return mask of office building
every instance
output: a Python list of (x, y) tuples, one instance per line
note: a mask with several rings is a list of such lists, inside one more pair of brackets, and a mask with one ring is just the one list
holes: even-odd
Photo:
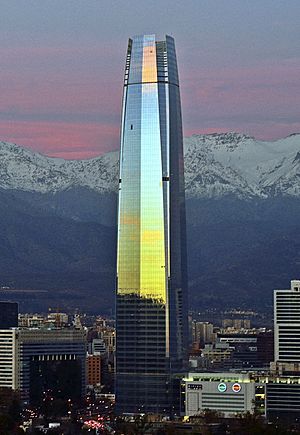
[(257, 336), (257, 352), (258, 366), (261, 367), (267, 366), (268, 367), (273, 360), (274, 362), (274, 335), (273, 331), (269, 330), (263, 332), (259, 332)]
[(262, 371), (251, 371), (247, 372), (243, 371), (229, 372), (195, 372), (189, 373), (182, 379), (181, 404), (181, 415), (192, 416), (196, 416), (208, 409), (216, 411), (226, 418), (231, 418), (246, 412), (258, 414), (265, 416), (271, 421), (285, 420), (291, 422), (297, 422), (300, 414), (300, 381), (299, 376), (282, 376), (277, 374), (273, 375)]
[(36, 313), (32, 314), (27, 313), (25, 314), (19, 314), (19, 327), (32, 328), (36, 327), (40, 327), (45, 324), (45, 315)]
[(213, 331), (213, 324), (212, 324), (208, 322), (203, 322), (193, 321), (192, 324), (192, 339), (193, 343), (198, 345), (202, 348), (206, 345), (204, 344), (212, 343), (215, 341), (216, 335)]
[(154, 35), (136, 36), (129, 40), (127, 53), (125, 73), (122, 117), (118, 217), (117, 268), (117, 296), (116, 319), (117, 323), (116, 362), (116, 398), (117, 412), (146, 413), (169, 413), (172, 406), (171, 374), (181, 369), (186, 356), (185, 347), (188, 343), (188, 335), (186, 301), (187, 294), (184, 180), (181, 112), (178, 76), (174, 40), (169, 35), (162, 41), (157, 41)]
[(43, 328), (39, 329), (31, 329), (13, 328), (0, 331), (0, 387), (8, 387), (20, 391), (22, 400), (27, 403), (39, 403), (44, 391), (51, 391), (52, 397), (67, 398), (78, 400), (85, 394), (86, 382), (85, 378), (86, 370), (86, 337), (84, 331), (70, 328), (56, 329)]
[(257, 333), (252, 332), (252, 333), (243, 334), (241, 333), (219, 333), (217, 338), (220, 343), (228, 343), (232, 351), (230, 366), (226, 366), (229, 368), (231, 367), (238, 368), (243, 368), (258, 367), (260, 364), (258, 360), (257, 347)]
[(300, 381), (299, 376), (277, 376), (270, 379), (266, 386), (266, 412), (268, 420), (278, 421), (278, 419), (293, 422), (298, 422), (300, 413)]
[(274, 345), (275, 361), (285, 363), (300, 363), (300, 280), (291, 280), (291, 288), (287, 290), (275, 290), (274, 295)]
[(89, 346), (90, 348), (90, 353), (94, 355), (102, 355), (106, 353), (106, 347), (103, 339), (95, 338), (94, 338), (90, 344)]
[(6, 329), (12, 327), (17, 327), (18, 325), (18, 302), (0, 301), (0, 329)]
[(265, 415), (265, 384), (252, 377), (250, 373), (214, 372), (203, 372), (201, 373), (190, 373), (183, 379), (182, 390), (182, 414), (188, 416), (194, 416), (208, 409), (218, 412), (225, 417), (234, 417), (239, 414), (259, 412), (260, 414)]
[(92, 387), (96, 387), (101, 385), (101, 356), (99, 355), (93, 355), (89, 354), (86, 361), (87, 365), (87, 385)]
[(229, 367), (232, 363), (232, 356), (233, 350), (228, 343), (217, 342), (213, 344), (206, 344), (204, 348), (201, 353), (201, 360), (202, 358), (201, 364), (205, 367), (209, 369), (221, 369), (226, 366)]
[(18, 361), (16, 357), (15, 358), (16, 353), (15, 330), (11, 329), (0, 329), (0, 334), (0, 387), (5, 387), (14, 389), (18, 389), (19, 384), (18, 381)]

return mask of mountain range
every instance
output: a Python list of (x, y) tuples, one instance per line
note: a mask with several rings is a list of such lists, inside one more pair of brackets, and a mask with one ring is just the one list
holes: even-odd
[[(272, 305), (272, 289), (288, 287), (290, 279), (300, 277), (300, 133), (275, 141), (259, 141), (252, 137), (237, 133), (194, 135), (184, 140), (190, 301), (194, 308), (229, 306), (257, 307)], [(118, 152), (113, 152), (88, 160), (66, 160), (48, 157), (11, 143), (0, 142), (0, 283), (2, 298), (19, 299), (23, 310), (44, 310), (49, 306), (55, 305), (65, 309), (77, 307), (82, 310), (108, 312), (113, 305), (116, 231), (116, 207), (118, 171)], [(40, 292), (24, 292), (28, 289), (44, 291)]]
[[(239, 198), (267, 198), (277, 196), (300, 196), (300, 134), (292, 134), (286, 138), (271, 142), (263, 141), (258, 141), (253, 137), (237, 133), (217, 134), (206, 135), (194, 135), (185, 139), (185, 167), (186, 189), (188, 197), (216, 198), (231, 194)], [(51, 158), (10, 143), (0, 142), (0, 188), (28, 191), (43, 193), (64, 191), (77, 186), (85, 187), (100, 193), (117, 192), (118, 168), (118, 152), (111, 152), (99, 157), (87, 160), (66, 160), (55, 158)]]

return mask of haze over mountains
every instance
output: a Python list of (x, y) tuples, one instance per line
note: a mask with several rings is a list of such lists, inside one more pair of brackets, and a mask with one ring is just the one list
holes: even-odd
[[(194, 135), (185, 139), (185, 162), (190, 303), (196, 308), (204, 307), (272, 305), (272, 289), (289, 286), (289, 280), (300, 276), (300, 133), (272, 142), (258, 141), (251, 137), (236, 133)], [(84, 310), (107, 311), (113, 306), (114, 287), (116, 213), (116, 198), (118, 174), (118, 153), (114, 152), (89, 160), (68, 161), (50, 158), (13, 144), (0, 142), (0, 286), (15, 288), (44, 289), (46, 293), (19, 294), (7, 289), (2, 290), (2, 298), (21, 298), (21, 309), (45, 309), (49, 306), (78, 307)]]

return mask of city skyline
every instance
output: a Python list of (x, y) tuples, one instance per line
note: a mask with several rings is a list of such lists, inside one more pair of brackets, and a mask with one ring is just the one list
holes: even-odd
[(128, 2), (103, 0), (0, 0), (1, 71), (0, 76), (0, 197), (1, 239), (0, 266), (0, 433), (50, 432), (65, 433), (91, 431), (116, 434), (148, 432), (251, 433), (300, 433), (300, 284), (299, 275), (300, 253), (300, 108), (298, 94), (300, 83), (300, 3), (295, 0), (289, 2), (226, 0)]
[[(296, 91), (300, 86), (299, 22), (300, 4), (294, 0), (286, 3), (268, 1), (247, 3), (236, 0), (219, 1), (216, 6), (210, 2), (173, 2), (167, 0), (164, 6), (169, 14), (161, 14), (161, 5), (157, 0), (150, 4), (135, 1), (130, 4), (92, 1), (72, 3), (55, 0), (35, 1), (1, 0), (1, 52), (2, 61), (1, 80), (0, 139), (24, 145), (48, 155), (69, 158), (91, 157), (118, 148), (120, 115), (119, 106), (122, 89), (115, 83), (121, 83), (124, 66), (122, 55), (125, 49), (124, 42), (129, 34), (139, 34), (146, 30), (159, 34), (165, 32), (176, 37), (182, 85), (183, 118), (185, 127), (184, 134), (238, 131), (263, 139), (275, 139), (300, 131), (299, 104)], [(139, 24), (134, 18), (139, 15)]]

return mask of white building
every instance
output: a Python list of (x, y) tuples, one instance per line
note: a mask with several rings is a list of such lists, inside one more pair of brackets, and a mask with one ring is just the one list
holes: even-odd
[(300, 362), (300, 280), (291, 280), (291, 289), (285, 290), (275, 290), (274, 295), (274, 342), (275, 362), (290, 362), (295, 363)]
[(187, 377), (183, 379), (185, 396), (184, 414), (187, 416), (194, 416), (208, 409), (219, 412), (225, 417), (230, 417), (247, 412), (253, 413), (256, 406), (262, 401), (262, 408), (264, 414), (265, 407), (264, 403), (265, 397), (265, 385), (255, 382), (255, 379), (248, 373), (233, 373), (229, 372), (219, 373), (214, 372), (210, 373), (203, 372), (201, 373), (189, 373)]
[(18, 372), (18, 360), (16, 357), (16, 329), (2, 329), (0, 332), (0, 387), (6, 387), (14, 389), (19, 389)]
[(106, 352), (106, 347), (103, 339), (93, 339), (91, 345), (91, 351), (90, 353), (94, 355), (98, 355), (105, 354)]

